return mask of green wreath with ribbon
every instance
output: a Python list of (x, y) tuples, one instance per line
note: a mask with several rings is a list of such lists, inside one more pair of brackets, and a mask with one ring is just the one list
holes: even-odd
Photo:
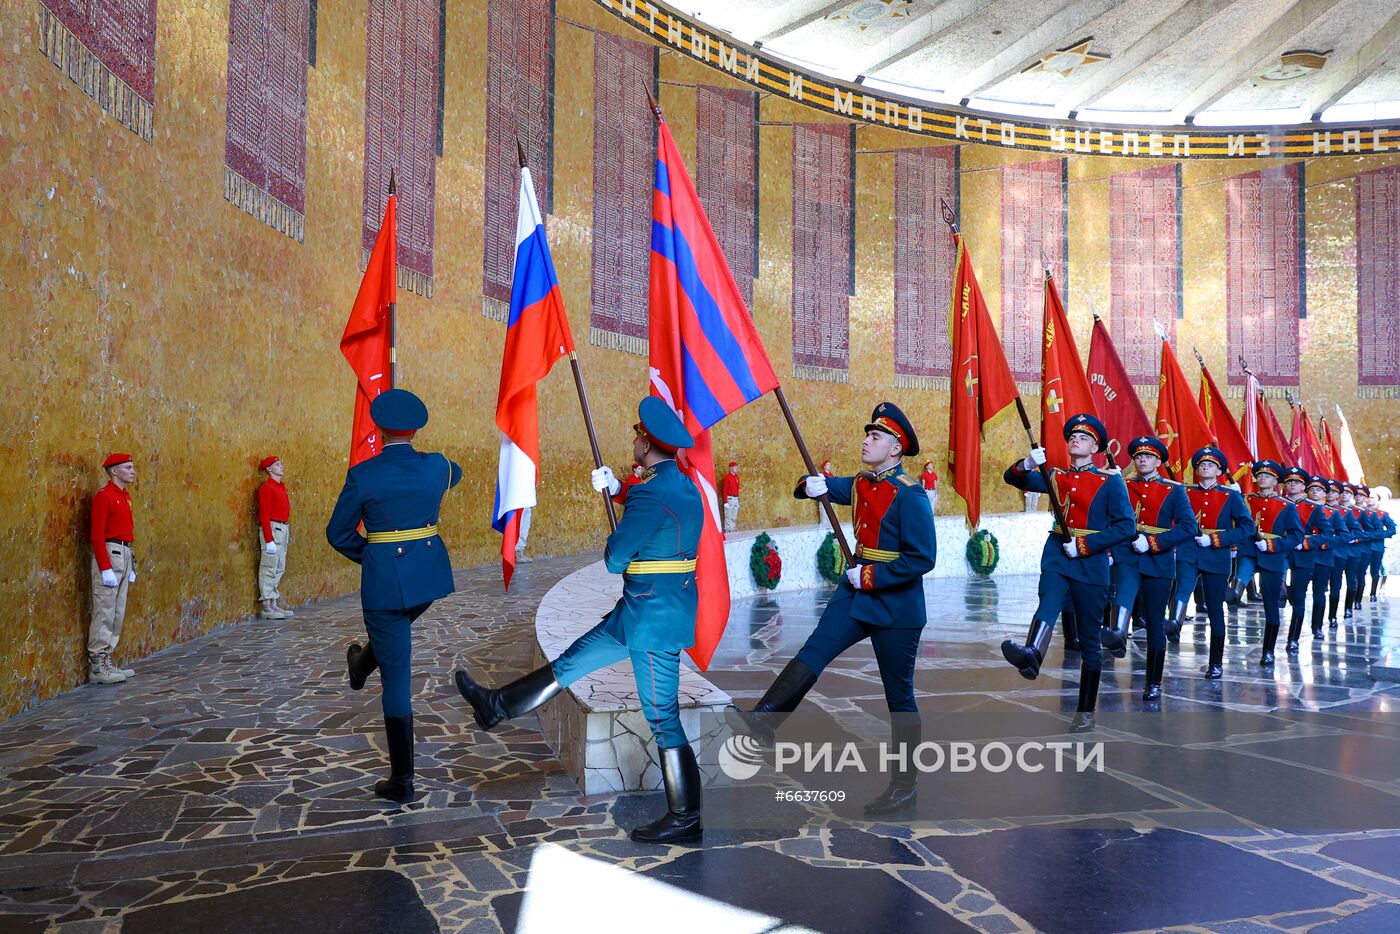
[(988, 529), (980, 528), (969, 537), (965, 551), (966, 558), (974, 573), (983, 577), (989, 577), (999, 562), (999, 546), (996, 538)]
[(834, 585), (839, 585), (844, 578), (848, 567), (839, 547), (834, 533), (828, 532), (817, 552), (817, 565), (819, 573), (823, 579)]
[(750, 557), (750, 568), (754, 581), (761, 589), (772, 590), (777, 587), (782, 575), (782, 564), (780, 555), (770, 536), (766, 533), (761, 533), (755, 540)]

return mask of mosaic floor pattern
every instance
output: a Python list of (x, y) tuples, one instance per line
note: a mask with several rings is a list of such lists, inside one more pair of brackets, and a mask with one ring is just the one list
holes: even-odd
[[(920, 794), (970, 802), (955, 819), (873, 824), (836, 812), (783, 829), (716, 827), (698, 848), (633, 845), (625, 833), (660, 809), (657, 796), (581, 797), (529, 718), (488, 735), (475, 730), (448, 678), (459, 660), (495, 683), (526, 670), (534, 608), (551, 585), (597, 556), (576, 556), (527, 564), (504, 596), (494, 566), (458, 572), (458, 593), (434, 606), (414, 627), (418, 801), (402, 807), (376, 801), (368, 789), (386, 769), (376, 677), (361, 694), (345, 687), (343, 646), (364, 634), (353, 596), (303, 607), (291, 621), (250, 623), (136, 662), (136, 679), (116, 687), (83, 687), (0, 725), (0, 931), (111, 934), (119, 932), (514, 931), (533, 855), (548, 842), (651, 881), (661, 890), (704, 896), (767, 919), (753, 931), (1316, 931), (1326, 934), (1400, 929), (1400, 685), (1369, 680), (1366, 662), (1400, 642), (1396, 597), (1366, 606), (1358, 616), (1266, 674), (1257, 666), (1258, 609), (1231, 613), (1224, 683), (1203, 682), (1204, 625), (1188, 631), (1169, 657), (1161, 712), (1141, 710), (1142, 643), (1106, 668), (1100, 711), (1113, 795), (1088, 803), (1035, 792), (1022, 776), (925, 775)], [(930, 617), (916, 681), (920, 707), (948, 740), (964, 712), (1013, 715), (1050, 733), (1060, 730), (1077, 692), (1078, 658), (1054, 647), (1041, 679), (1028, 684), (999, 659), (1000, 639), (1022, 635), (1035, 599), (1035, 579), (1009, 576), (992, 582), (930, 581)], [(757, 697), (814, 626), (828, 593), (814, 590), (738, 602), (710, 679), (744, 703)], [(873, 653), (860, 644), (833, 665), (814, 689), (812, 709), (852, 734), (869, 731), (884, 707)], [(609, 931), (682, 929), (675, 920), (629, 917), (626, 904), (612, 904)], [(746, 793), (729, 786), (706, 792), (716, 809)], [(578, 929), (599, 929), (583, 907)]]

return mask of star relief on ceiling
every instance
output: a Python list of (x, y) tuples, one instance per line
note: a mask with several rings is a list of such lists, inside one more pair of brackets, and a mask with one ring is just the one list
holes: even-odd
[(859, 0), (849, 6), (827, 17), (828, 21), (845, 23), (859, 31), (864, 31), (881, 20), (906, 18), (910, 16), (909, 8), (913, 6), (914, 0)]
[(1026, 71), (1055, 72), (1066, 78), (1078, 68), (1107, 60), (1110, 56), (1106, 54), (1095, 53), (1090, 50), (1093, 40), (1091, 36), (1069, 47), (1050, 53)]

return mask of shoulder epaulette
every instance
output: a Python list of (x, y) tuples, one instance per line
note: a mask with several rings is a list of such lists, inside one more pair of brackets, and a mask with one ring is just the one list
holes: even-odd
[(918, 482), (907, 474), (902, 474), (898, 476), (899, 482), (906, 486), (914, 486), (918, 485)]

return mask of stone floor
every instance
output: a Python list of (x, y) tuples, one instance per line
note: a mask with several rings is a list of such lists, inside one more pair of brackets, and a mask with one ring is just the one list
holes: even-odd
[[(0, 932), (514, 931), (563, 898), (577, 930), (1052, 931), (1395, 932), (1400, 919), (1400, 685), (1369, 681), (1365, 664), (1400, 639), (1394, 596), (1371, 607), (1267, 674), (1257, 667), (1258, 611), (1232, 613), (1224, 683), (1203, 682), (1204, 627), (1190, 630), (1170, 656), (1161, 710), (1140, 704), (1142, 645), (1107, 667), (1101, 709), (1104, 772), (1079, 779), (946, 771), (922, 777), (919, 815), (898, 823), (865, 823), (854, 810), (767, 803), (758, 822), (727, 820), (755, 807), (740, 783), (708, 791), (705, 846), (660, 848), (630, 844), (625, 831), (658, 811), (657, 796), (581, 797), (529, 719), (486, 736), (473, 728), (447, 678), (460, 659), (495, 682), (526, 668), (534, 607), (553, 582), (597, 557), (583, 556), (527, 564), (503, 597), (496, 567), (458, 572), (459, 593), (437, 604), (415, 627), (419, 800), (403, 808), (377, 802), (367, 790), (385, 768), (376, 678), (362, 694), (344, 686), (343, 646), (363, 632), (353, 598), (300, 608), (295, 619), (237, 627), (136, 663), (137, 679), (119, 687), (83, 687), (0, 726)], [(1001, 638), (1022, 635), (1036, 596), (1033, 578), (1003, 577), (991, 582), (929, 581), (930, 614), (917, 680), (927, 740), (1061, 734), (1076, 693), (1077, 659), (1054, 647), (1041, 679), (1026, 683), (998, 658)], [(738, 602), (710, 676), (741, 701), (756, 697), (811, 630), (828, 594), (821, 590)], [(805, 707), (838, 735), (874, 736), (884, 699), (868, 643), (833, 664)], [(554, 843), (615, 880), (567, 890), (568, 873), (531, 878), (531, 860)], [(735, 909), (732, 927), (698, 920), (715, 901)]]

